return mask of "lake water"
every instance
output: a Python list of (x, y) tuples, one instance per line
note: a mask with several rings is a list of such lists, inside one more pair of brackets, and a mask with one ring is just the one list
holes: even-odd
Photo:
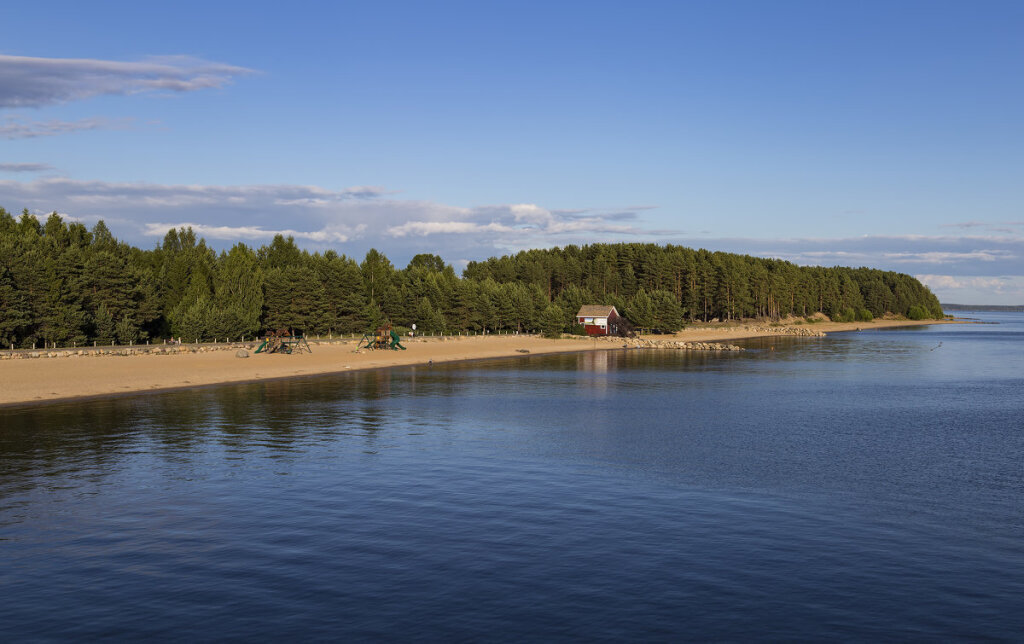
[(722, 354), (635, 350), (518, 358), (452, 366), (404, 368), (0, 411), (0, 634), (5, 640), (158, 639), (637, 640), (864, 639), (910, 640), (994, 638), (1020, 641), (1024, 623), (1024, 315), (979, 313), (990, 324), (924, 327), (749, 342), (747, 352)]

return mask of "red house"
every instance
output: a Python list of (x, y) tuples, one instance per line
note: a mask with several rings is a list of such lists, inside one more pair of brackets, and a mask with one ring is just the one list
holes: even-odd
[(576, 316), (577, 323), (584, 326), (587, 334), (592, 336), (616, 334), (618, 330), (619, 315), (614, 306), (600, 305), (583, 305)]

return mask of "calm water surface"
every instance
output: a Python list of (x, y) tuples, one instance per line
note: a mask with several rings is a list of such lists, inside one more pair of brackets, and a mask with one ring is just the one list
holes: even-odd
[(6, 640), (148, 639), (655, 640), (702, 639), (1020, 639), (1024, 628), (1024, 314), (977, 314), (996, 323), (836, 334), (823, 339), (764, 339), (738, 354), (618, 351), (400, 369), (0, 411), (0, 633)]

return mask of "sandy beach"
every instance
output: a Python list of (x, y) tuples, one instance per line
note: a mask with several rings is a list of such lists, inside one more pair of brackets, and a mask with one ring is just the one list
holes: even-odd
[[(0, 361), (0, 406), (14, 406), (77, 398), (162, 390), (343, 372), (355, 370), (492, 358), (622, 348), (621, 339), (566, 338), (557, 340), (525, 335), (491, 335), (405, 339), (406, 351), (356, 349), (356, 341), (312, 343), (312, 353), (278, 354), (254, 354), (250, 349), (248, 358), (237, 358), (235, 350), (187, 351), (165, 355), (76, 355), (46, 358), (9, 359)], [(691, 326), (672, 336), (649, 336), (658, 341), (729, 342), (756, 337), (792, 335), (794, 328), (826, 333), (952, 322), (940, 321), (877, 320), (872, 322), (842, 323), (825, 322), (794, 327), (755, 323)]]

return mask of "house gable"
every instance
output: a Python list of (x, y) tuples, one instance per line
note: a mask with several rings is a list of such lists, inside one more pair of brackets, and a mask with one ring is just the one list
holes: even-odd
[(588, 335), (609, 335), (617, 332), (617, 321), (619, 317), (618, 313), (614, 306), (602, 305), (583, 305), (576, 315), (577, 323), (584, 327)]

